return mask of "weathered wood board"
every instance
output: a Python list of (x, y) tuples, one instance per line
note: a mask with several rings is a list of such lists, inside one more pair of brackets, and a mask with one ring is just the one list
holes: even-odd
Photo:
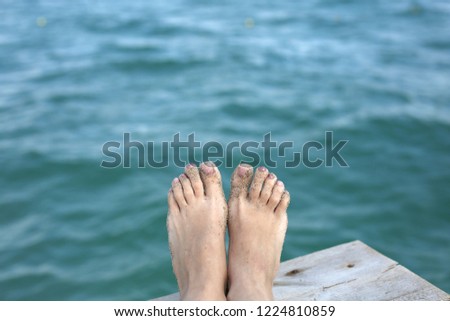
[[(276, 300), (298, 300), (302, 301), (319, 300), (347, 300), (352, 301), (373, 300), (377, 301), (386, 300), (450, 300), (449, 295), (399, 264), (359, 241), (354, 241), (340, 245), (283, 262), (274, 283), (274, 295)], [(158, 298), (155, 300), (179, 300), (179, 295), (176, 293), (171, 295)]]

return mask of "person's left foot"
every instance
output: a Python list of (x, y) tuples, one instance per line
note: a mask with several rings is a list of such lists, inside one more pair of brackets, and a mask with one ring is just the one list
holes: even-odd
[(227, 204), (223, 192), (220, 173), (213, 163), (201, 163), (200, 172), (195, 165), (187, 165), (185, 173), (174, 179), (168, 194), (168, 203), (169, 207), (167, 219), (167, 227), (173, 267), (180, 291), (180, 300), (226, 300), (225, 289), (227, 276), (225, 238), (225, 234), (227, 219)]

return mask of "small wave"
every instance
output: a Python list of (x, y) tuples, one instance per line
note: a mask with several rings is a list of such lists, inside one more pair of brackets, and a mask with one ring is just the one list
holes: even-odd
[(450, 48), (450, 41), (441, 39), (439, 40), (430, 40), (425, 42), (424, 45), (429, 48), (433, 49), (442, 50), (449, 50)]
[(165, 58), (152, 60), (144, 59), (139, 59), (126, 60), (118, 61), (114, 61), (109, 64), (111, 67), (124, 72), (138, 72), (173, 71), (178, 71), (185, 69), (193, 68), (202, 65), (211, 63), (210, 61), (200, 60), (195, 59), (187, 60)]
[(111, 51), (128, 52), (156, 52), (160, 51), (163, 47), (160, 43), (151, 39), (143, 37), (142, 38), (124, 37), (125, 38), (120, 38), (108, 43), (104, 44), (102, 50), (107, 52)]
[(119, 19), (115, 16), (114, 18), (109, 16), (90, 15), (86, 17), (88, 18), (81, 19), (82, 23), (82, 27), (87, 31), (102, 34), (111, 33), (116, 34), (114, 33), (125, 31), (138, 30), (144, 26), (145, 26), (145, 20), (138, 18)]
[(51, 103), (58, 104), (62, 104), (68, 102), (91, 102), (97, 100), (98, 98), (97, 94), (84, 92), (71, 91), (73, 92), (66, 91), (68, 92), (52, 93), (51, 95), (47, 96), (46, 100)]

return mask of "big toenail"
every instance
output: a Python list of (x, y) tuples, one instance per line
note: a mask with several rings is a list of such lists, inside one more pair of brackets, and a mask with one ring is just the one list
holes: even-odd
[(214, 173), (214, 167), (206, 163), (203, 163), (201, 166), (202, 171), (206, 174), (209, 175)]
[(244, 177), (245, 177), (251, 168), (251, 166), (247, 164), (240, 164), (238, 167), (238, 172), (239, 176)]
[(259, 171), (266, 172), (267, 170), (268, 169), (263, 166), (260, 166), (258, 169)]
[(204, 164), (210, 167), (216, 167), (215, 163), (211, 161), (206, 161)]

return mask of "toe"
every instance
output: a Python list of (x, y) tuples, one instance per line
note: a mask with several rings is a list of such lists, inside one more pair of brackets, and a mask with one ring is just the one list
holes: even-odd
[(286, 212), (290, 202), (290, 195), (288, 191), (286, 190), (283, 194), (279, 203), (275, 210), (275, 212), (277, 215), (281, 215), (286, 214)]
[(185, 173), (186, 175), (189, 179), (191, 183), (192, 188), (194, 192), (195, 196), (200, 197), (198, 196), (203, 196), (204, 194), (203, 184), (201, 180), (198, 168), (194, 165), (192, 164), (188, 164), (185, 169)]
[(284, 190), (284, 185), (282, 181), (278, 180), (273, 188), (271, 196), (270, 196), (267, 204), (269, 208), (270, 208), (273, 210), (275, 209), (281, 200)]
[(181, 183), (179, 179), (177, 178), (175, 178), (172, 182), (172, 189), (174, 196), (175, 200), (177, 203), (180, 209), (183, 207), (185, 207), (187, 204), (186, 199), (185, 199)]
[(259, 198), (263, 185), (264, 181), (268, 175), (269, 174), (268, 169), (262, 166), (257, 169), (257, 170), (253, 178), (253, 180), (250, 187), (249, 196), (251, 200), (255, 200)]
[(185, 174), (181, 174), (179, 177), (179, 179), (181, 183), (184, 195), (185, 198), (187, 203), (190, 204), (192, 203), (195, 197), (193, 189), (191, 183), (189, 179)]
[(175, 199), (172, 189), (170, 189), (168, 193), (168, 214), (175, 214), (179, 213), (179, 207)]
[(252, 177), (253, 168), (247, 164), (240, 164), (235, 170), (233, 174), (232, 173), (231, 184), (230, 199), (241, 197), (247, 197), (248, 190)]
[(204, 193), (207, 196), (219, 195), (223, 195), (223, 192), (220, 172), (219, 171), (213, 162), (205, 162), (200, 165), (200, 176), (203, 183)]
[(266, 177), (260, 196), (260, 201), (265, 204), (267, 203), (269, 199), (272, 194), (272, 191), (277, 179), (275, 175), (272, 173), (271, 173)]

